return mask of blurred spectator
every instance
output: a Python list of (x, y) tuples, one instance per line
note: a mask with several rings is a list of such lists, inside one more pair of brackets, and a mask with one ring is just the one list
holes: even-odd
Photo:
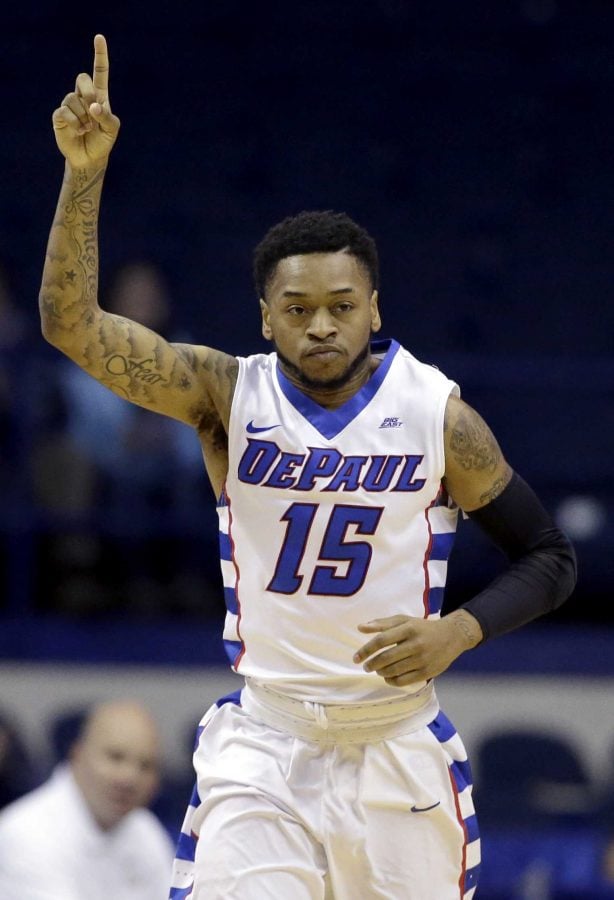
[(0, 897), (7, 900), (104, 900), (163, 900), (167, 896), (173, 847), (168, 834), (151, 811), (144, 808), (152, 802), (159, 780), (159, 746), (157, 729), (149, 713), (141, 705), (128, 701), (113, 701), (97, 705), (90, 713), (67, 761), (56, 768), (50, 779), (40, 787), (6, 807), (0, 814)]
[[(36, 505), (45, 514), (48, 527), (41, 535), (38, 547), (38, 607), (75, 615), (105, 614), (117, 611), (153, 616), (169, 611), (208, 614), (206, 597), (213, 594), (198, 570), (202, 554), (194, 553), (195, 541), (186, 540), (185, 528), (197, 525), (202, 545), (201, 498), (207, 489), (201, 447), (193, 429), (173, 419), (155, 415), (116, 396), (72, 362), (54, 351), (53, 370), (39, 389), (38, 435), (31, 458), (31, 479)], [(173, 325), (173, 310), (164, 274), (153, 262), (136, 260), (118, 267), (102, 302), (108, 311), (135, 319), (171, 340), (190, 339)]]
[[(118, 397), (69, 360), (63, 360), (60, 376), (60, 388), (66, 411), (66, 431), (76, 449), (92, 460), (103, 482), (103, 498), (107, 509), (129, 511), (133, 518), (150, 511), (176, 507), (191, 497), (195, 481), (203, 482), (203, 461), (199, 443), (192, 429), (172, 419), (155, 415)], [(170, 340), (183, 341), (188, 337), (172, 327), (172, 307), (166, 283), (161, 272), (153, 263), (136, 261), (118, 268), (103, 307), (114, 313), (138, 321)]]

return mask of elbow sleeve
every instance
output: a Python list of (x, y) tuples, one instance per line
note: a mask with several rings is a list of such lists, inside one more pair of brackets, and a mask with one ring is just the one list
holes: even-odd
[(485, 640), (512, 630), (560, 606), (573, 591), (577, 576), (576, 556), (572, 544), (566, 536), (554, 523), (532, 489), (518, 474), (514, 473), (509, 483), (499, 497), (468, 515), (507, 556), (510, 562), (509, 567), (485, 589), (463, 606), (479, 621)]

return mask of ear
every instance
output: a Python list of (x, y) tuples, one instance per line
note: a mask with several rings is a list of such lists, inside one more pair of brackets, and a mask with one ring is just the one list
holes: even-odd
[(381, 320), (378, 305), (378, 292), (374, 290), (369, 301), (370, 305), (371, 321), (371, 328), (372, 332), (378, 332), (381, 327)]
[(259, 302), (262, 318), (262, 333), (266, 340), (273, 340), (273, 334), (270, 323), (270, 310), (265, 300), (261, 298)]

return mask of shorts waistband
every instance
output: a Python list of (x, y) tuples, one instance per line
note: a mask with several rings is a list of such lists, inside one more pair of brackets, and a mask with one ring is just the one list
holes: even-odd
[(248, 714), (270, 726), (306, 740), (337, 743), (368, 743), (412, 732), (422, 728), (436, 717), (439, 708), (432, 681), (416, 694), (397, 699), (369, 704), (345, 705), (322, 704), (298, 700), (279, 693), (261, 685), (247, 681), (241, 693), (241, 706)]

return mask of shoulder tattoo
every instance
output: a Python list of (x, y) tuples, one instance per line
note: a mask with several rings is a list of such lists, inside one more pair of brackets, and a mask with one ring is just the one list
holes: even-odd
[(494, 473), (501, 458), (501, 453), (497, 443), (491, 431), (478, 414), (471, 410), (464, 409), (452, 423), (445, 421), (445, 427), (449, 432), (449, 446), (455, 458), (462, 468), (466, 470), (480, 470)]

